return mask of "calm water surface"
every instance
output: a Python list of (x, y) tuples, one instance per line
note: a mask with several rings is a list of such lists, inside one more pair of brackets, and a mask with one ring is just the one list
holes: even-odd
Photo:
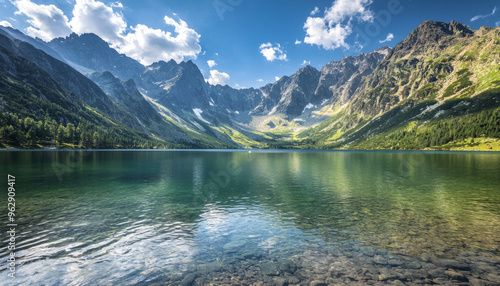
[(6, 187), (8, 173), (16, 176), (17, 260), (17, 279), (7, 279), (7, 191), (1, 197), (0, 230), (4, 233), (0, 250), (0, 285), (159, 285), (251, 284), (279, 285), (312, 283), (374, 285), (393, 284), (500, 285), (500, 153), (354, 152), (282, 152), (258, 151), (248, 152), (200, 151), (17, 151), (0, 153), (0, 173)]

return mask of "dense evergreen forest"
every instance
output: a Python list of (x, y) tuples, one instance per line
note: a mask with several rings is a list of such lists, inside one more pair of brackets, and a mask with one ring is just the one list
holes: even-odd
[(406, 128), (402, 128), (395, 132), (388, 134), (382, 134), (355, 145), (353, 147), (357, 149), (370, 149), (374, 148), (387, 149), (403, 149), (407, 150), (418, 149), (447, 149), (444, 145), (455, 142), (459, 142), (468, 140), (470, 144), (474, 144), (474, 138), (500, 138), (500, 107), (492, 110), (487, 110), (477, 113), (469, 115), (447, 119), (420, 125), (417, 123), (412, 124)]
[(430, 122), (420, 121), (413, 121), (406, 125), (366, 139), (360, 142), (346, 142), (331, 144), (325, 144), (321, 145), (313, 139), (308, 139), (289, 141), (280, 141), (268, 143), (270, 149), (292, 149), (296, 148), (305, 149), (336, 149), (340, 148), (359, 149), (423, 150), (421, 149), (429, 149), (446, 150), (450, 148), (449, 144), (455, 142), (468, 141), (469, 146), (474, 144), (474, 139), (481, 138), (500, 138), (500, 108), (496, 108), (475, 113), (468, 115), (443, 119)]
[(178, 148), (175, 144), (166, 143), (162, 141), (149, 139), (145, 136), (133, 131), (127, 131), (122, 128), (103, 127), (83, 121), (76, 125), (72, 123), (60, 124), (49, 117), (37, 121), (30, 117), (21, 117), (14, 114), (9, 114), (2, 112), (0, 115), (0, 143), (5, 147), (14, 146), (38, 148), (44, 146), (50, 146), (60, 148), (93, 148), (97, 149), (101, 148), (106, 149), (123, 148), (127, 149)]

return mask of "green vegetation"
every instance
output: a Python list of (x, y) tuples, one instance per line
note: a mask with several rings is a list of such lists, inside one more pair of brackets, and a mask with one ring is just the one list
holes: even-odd
[(128, 149), (133, 148), (144, 149), (157, 148), (178, 148), (181, 146), (149, 138), (145, 134), (121, 128), (98, 126), (87, 121), (83, 121), (76, 125), (72, 123), (62, 124), (57, 123), (54, 119), (47, 117), (41, 120), (35, 120), (30, 117), (19, 117), (14, 114), (0, 113), (0, 146), (4, 147), (9, 147), (13, 146), (17, 147), (40, 148), (44, 146), (64, 148), (101, 148), (105, 149), (122, 148)]
[(47, 147), (68, 148), (219, 148), (334, 149), (338, 148), (415, 150), (420, 149), (453, 150), (500, 150), (500, 48), (500, 30), (496, 29), (486, 35), (481, 36), (457, 32), (461, 37), (446, 36), (438, 44), (394, 51), (389, 58), (383, 61), (359, 88), (346, 105), (338, 106), (333, 117), (317, 125), (297, 132), (301, 127), (300, 123), (275, 116), (260, 124), (261, 132), (239, 129), (230, 124), (216, 123), (216, 127), (200, 121), (201, 131), (190, 129), (169, 116), (170, 112), (157, 105), (156, 109), (165, 113), (163, 117), (192, 143), (180, 145), (166, 142), (154, 135), (135, 130), (121, 123), (126, 121), (87, 105), (35, 66), (19, 57), (12, 56), (5, 50), (0, 49), (0, 65), (14, 68), (0, 70), (0, 148), (16, 147), (37, 148)]
[(224, 126), (215, 127), (211, 127), (216, 130), (222, 134), (228, 137), (233, 141), (241, 146), (245, 148), (267, 148), (266, 144), (251, 139), (247, 136), (240, 132), (228, 126), (224, 125)]
[(458, 79), (453, 83), (449, 86), (446, 89), (443, 95), (444, 99), (445, 98), (449, 97), (458, 93), (462, 90), (472, 85), (473, 84), (470, 80), (470, 78), (472, 74), (469, 69), (463, 69), (457, 72)]
[(55, 147), (62, 148), (179, 148), (183, 146), (162, 141), (142, 132), (134, 130), (114, 121), (97, 110), (85, 105), (71, 93), (63, 88), (47, 74), (41, 71), (34, 65), (19, 57), (12, 56), (11, 60), (15, 63), (17, 73), (22, 75), (22, 79), (0, 69), (0, 147), (5, 148), (13, 147), (30, 148)]
[(471, 62), (477, 59), (478, 53), (476, 50), (468, 50), (461, 58), (460, 56), (460, 61), (464, 61), (467, 62), (467, 61)]
[(424, 85), (424, 86), (415, 92), (414, 96), (419, 100), (435, 100), (436, 96), (437, 89), (435, 87), (433, 83), (431, 83)]
[(414, 149), (456, 149), (460, 147), (477, 147), (480, 145), (470, 141), (465, 144), (461, 143), (473, 138), (487, 137), (488, 138), (500, 138), (500, 108), (482, 111), (474, 114), (449, 119), (445, 119), (425, 124), (422, 122), (412, 122), (404, 128), (399, 128), (393, 131), (376, 136), (357, 144), (350, 146), (358, 149), (401, 149), (405, 150)]

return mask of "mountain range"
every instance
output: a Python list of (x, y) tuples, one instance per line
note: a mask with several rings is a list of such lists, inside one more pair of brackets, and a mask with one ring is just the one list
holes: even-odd
[(210, 85), (193, 62), (161, 61), (145, 66), (112, 48), (95, 34), (76, 34), (46, 42), (31, 38), (12, 28), (0, 26), (0, 143), (5, 147), (131, 148), (281, 148), (440, 149), (495, 149), (499, 147), (500, 129), (500, 29), (485, 27), (475, 31), (456, 21), (449, 23), (426, 21), (409, 34), (407, 38), (393, 48), (383, 47), (369, 53), (363, 53), (327, 63), (320, 70), (308, 65), (292, 74), (260, 88), (236, 89), (229, 86)]

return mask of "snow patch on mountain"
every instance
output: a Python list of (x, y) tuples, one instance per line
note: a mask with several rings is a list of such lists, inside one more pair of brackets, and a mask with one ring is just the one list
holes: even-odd
[(194, 108), (193, 111), (197, 117), (197, 118), (206, 123), (210, 124), (210, 122), (209, 122), (203, 118), (201, 114), (203, 113), (203, 110), (202, 110), (198, 108)]
[(307, 109), (311, 109), (316, 108), (318, 107), (312, 104), (313, 103), (308, 103), (305, 107), (302, 113), (306, 112)]

